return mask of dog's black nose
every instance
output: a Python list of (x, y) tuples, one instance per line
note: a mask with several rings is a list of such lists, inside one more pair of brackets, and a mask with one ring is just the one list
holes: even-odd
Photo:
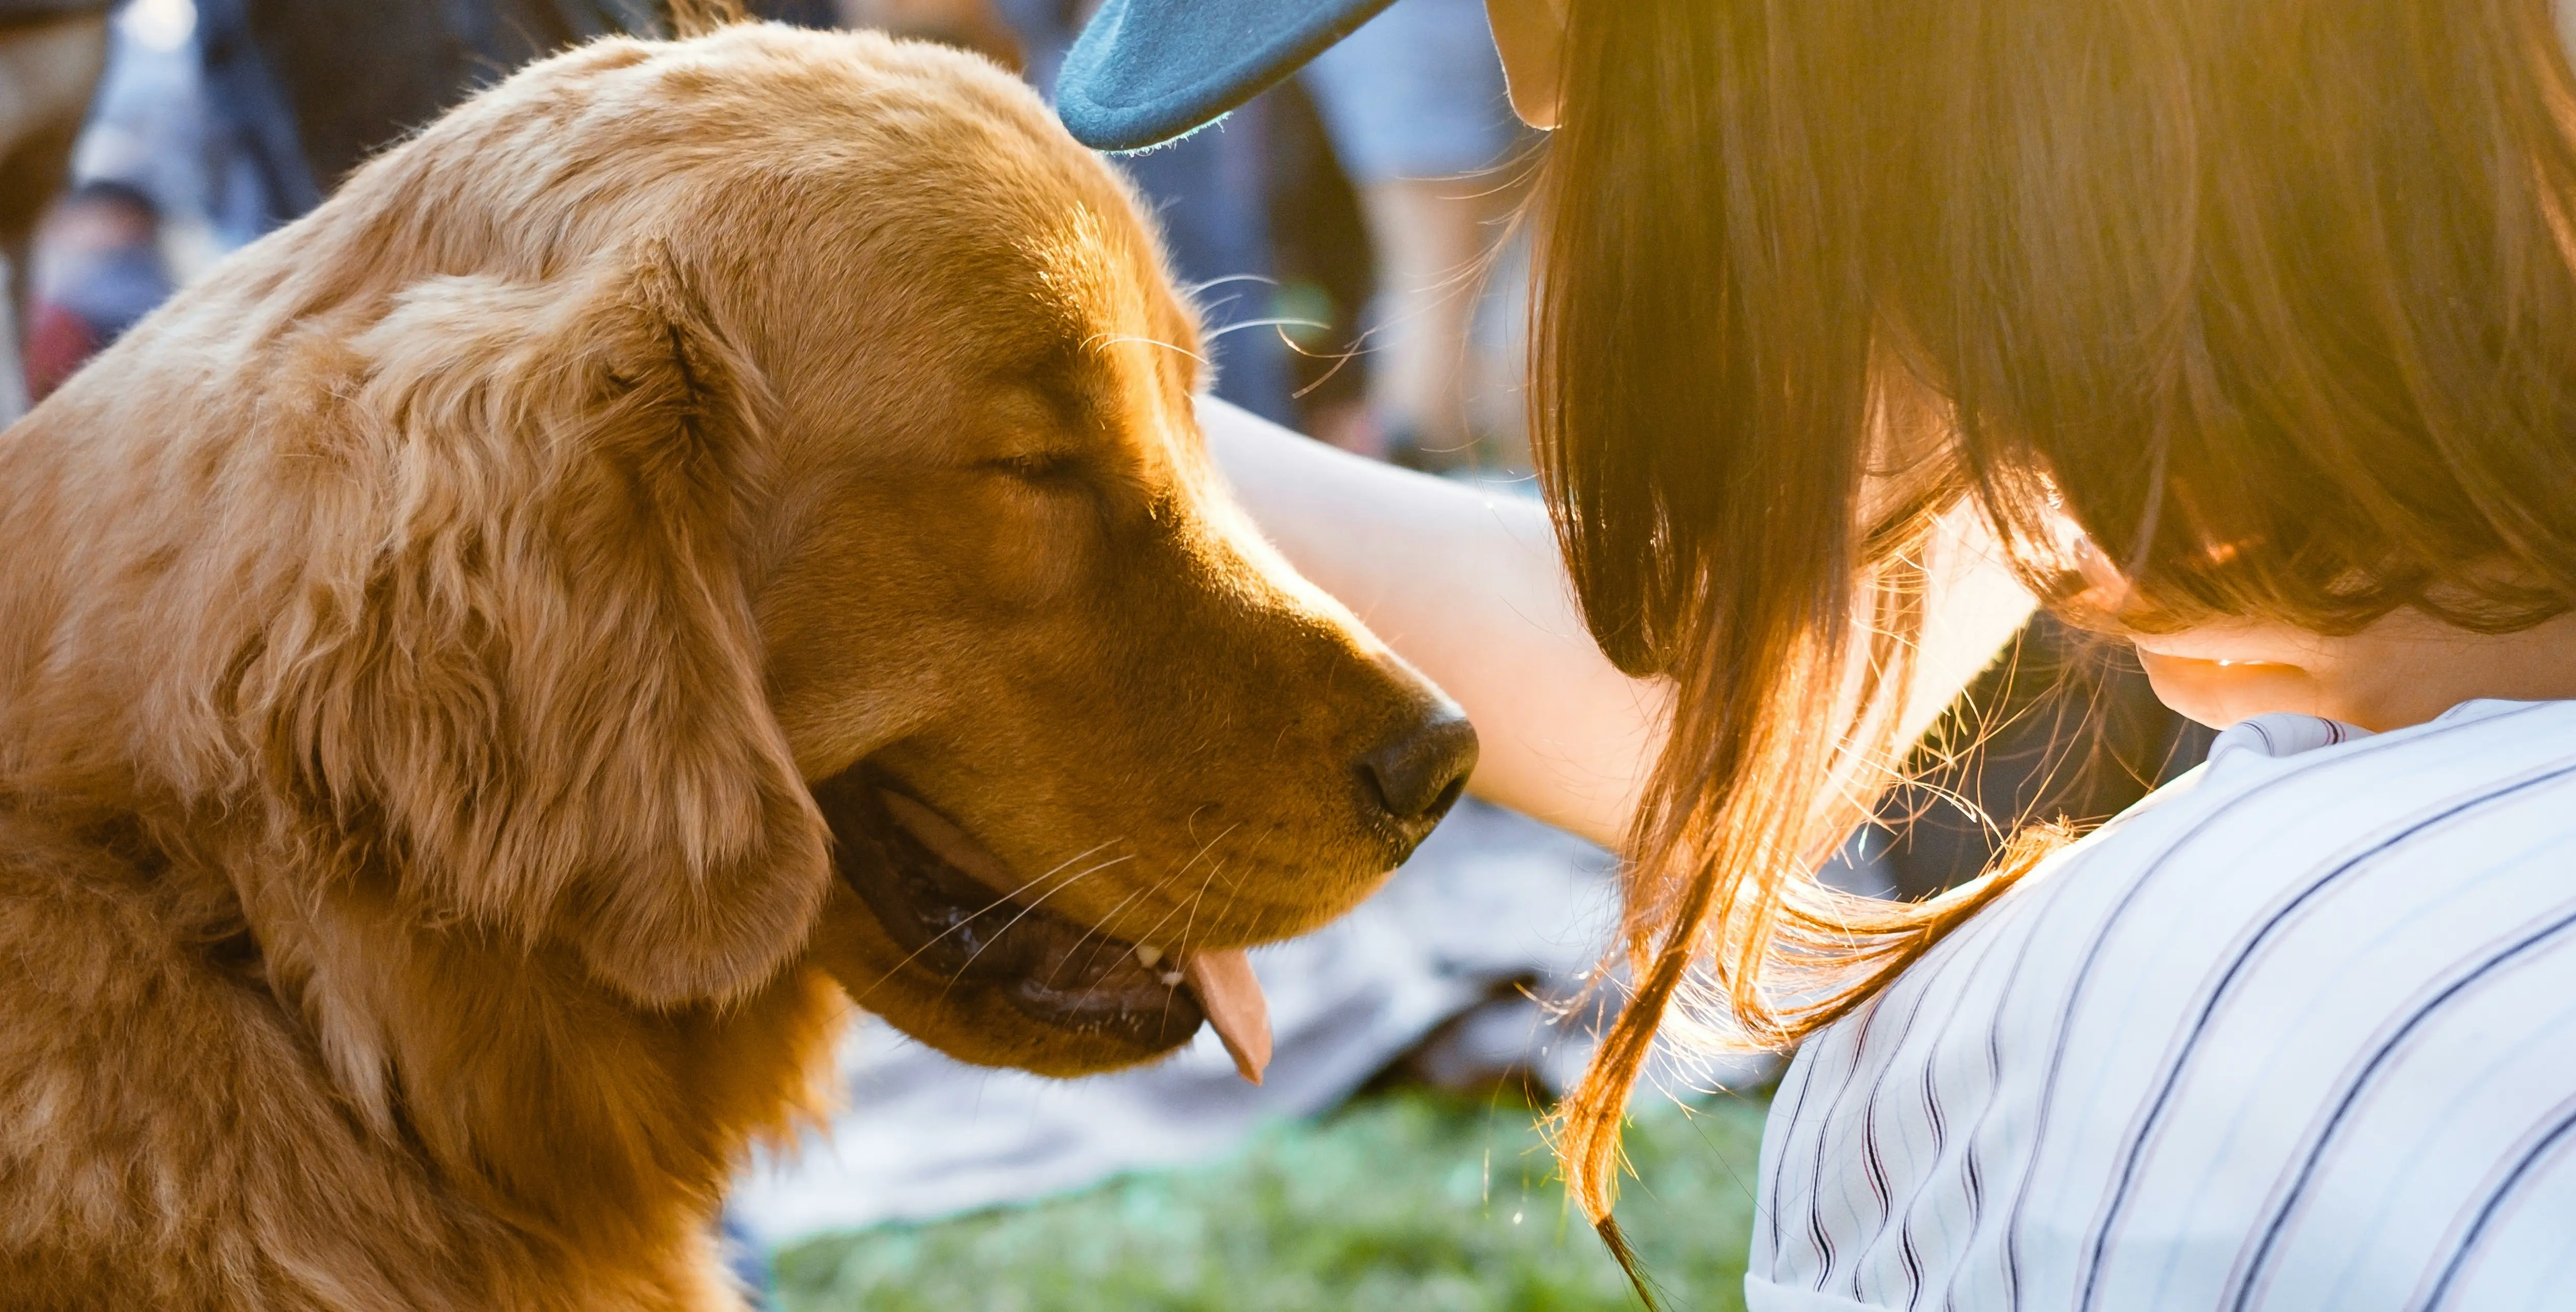
[(1402, 825), (1427, 831), (1456, 802), (1478, 757), (1477, 733), (1457, 707), (1443, 698), (1425, 715), (1360, 759), (1359, 770), (1366, 795)]

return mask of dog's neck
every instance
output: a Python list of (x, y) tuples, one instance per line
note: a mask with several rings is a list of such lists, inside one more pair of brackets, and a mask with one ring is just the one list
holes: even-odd
[[(380, 1145), (476, 1214), (509, 1230), (574, 1264), (587, 1253), (679, 1252), (702, 1238), (730, 1177), (756, 1138), (782, 1139), (819, 1115), (831, 1100), (829, 1051), (849, 1012), (846, 993), (822, 971), (801, 967), (735, 1005), (647, 1011), (588, 978), (566, 951), (496, 942), (471, 930), (427, 924), (384, 892), (397, 881), (364, 863), (376, 846), (321, 827), (251, 823), (253, 817), (147, 816), (94, 809), (56, 789), (42, 798), (0, 796), (0, 803), (92, 849), (112, 853), (131, 878), (123, 901), (163, 924), (199, 968), (271, 999), (282, 1024)], [(340, 860), (317, 894), (272, 872)]]
[(619, 1248), (636, 1226), (701, 1226), (755, 1137), (787, 1135), (827, 1104), (830, 1047), (847, 1014), (846, 994), (820, 971), (796, 970), (739, 1004), (648, 1012), (591, 979), (567, 951), (499, 942), (470, 929), (432, 926), (387, 893), (395, 882), (380, 870), (347, 869), (316, 897), (259, 881), (255, 846), (232, 871), (267, 986), (313, 1040), (315, 1054), (371, 1130), (501, 1216), (547, 1231), (573, 1247)]

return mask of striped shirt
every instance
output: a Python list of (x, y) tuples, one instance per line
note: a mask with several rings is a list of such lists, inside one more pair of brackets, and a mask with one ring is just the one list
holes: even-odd
[(1751, 1312), (1947, 1309), (2047, 1312), (2576, 1309), (2576, 702), (2477, 701), (2420, 726), (2378, 735), (2302, 715), (2264, 715), (2221, 734), (2207, 762), (2045, 863), (1860, 1009), (1810, 1039), (1778, 1091), (1765, 1135), (1747, 1300)]

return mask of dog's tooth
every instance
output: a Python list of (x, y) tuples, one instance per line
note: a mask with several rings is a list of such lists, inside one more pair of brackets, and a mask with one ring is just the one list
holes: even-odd
[(1139, 964), (1149, 970), (1157, 966), (1163, 958), (1164, 954), (1163, 950), (1151, 944), (1139, 944), (1135, 949), (1135, 956)]

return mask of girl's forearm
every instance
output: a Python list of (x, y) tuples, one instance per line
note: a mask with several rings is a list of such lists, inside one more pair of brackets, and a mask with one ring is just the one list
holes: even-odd
[(1383, 641), (1455, 697), (1479, 729), (1482, 753), (1470, 786), (1481, 796), (1604, 843), (1614, 843), (1624, 828), (1661, 737), (1662, 689), (1621, 675), (1600, 653), (1573, 607), (1545, 511), (1535, 500), (1489, 492), (1356, 457), (1289, 432), (1222, 402), (1202, 400), (1200, 412), (1211, 450), (1248, 513), (1293, 565), (1353, 610)]
[[(1245, 509), (1290, 563), (1352, 610), (1393, 649), (1456, 698), (1478, 728), (1482, 755), (1470, 785), (1479, 795), (1605, 844), (1622, 836), (1663, 739), (1666, 686), (1623, 676), (1597, 649), (1577, 612), (1545, 510), (1532, 499), (1491, 492), (1356, 457), (1289, 432), (1220, 401), (1203, 400), (1199, 409), (1209, 446)], [(1900, 714), (1900, 737), (1917, 738), (2025, 621), (2033, 603), (2000, 562), (1979, 518), (1962, 512), (1935, 548), (1917, 677)]]

